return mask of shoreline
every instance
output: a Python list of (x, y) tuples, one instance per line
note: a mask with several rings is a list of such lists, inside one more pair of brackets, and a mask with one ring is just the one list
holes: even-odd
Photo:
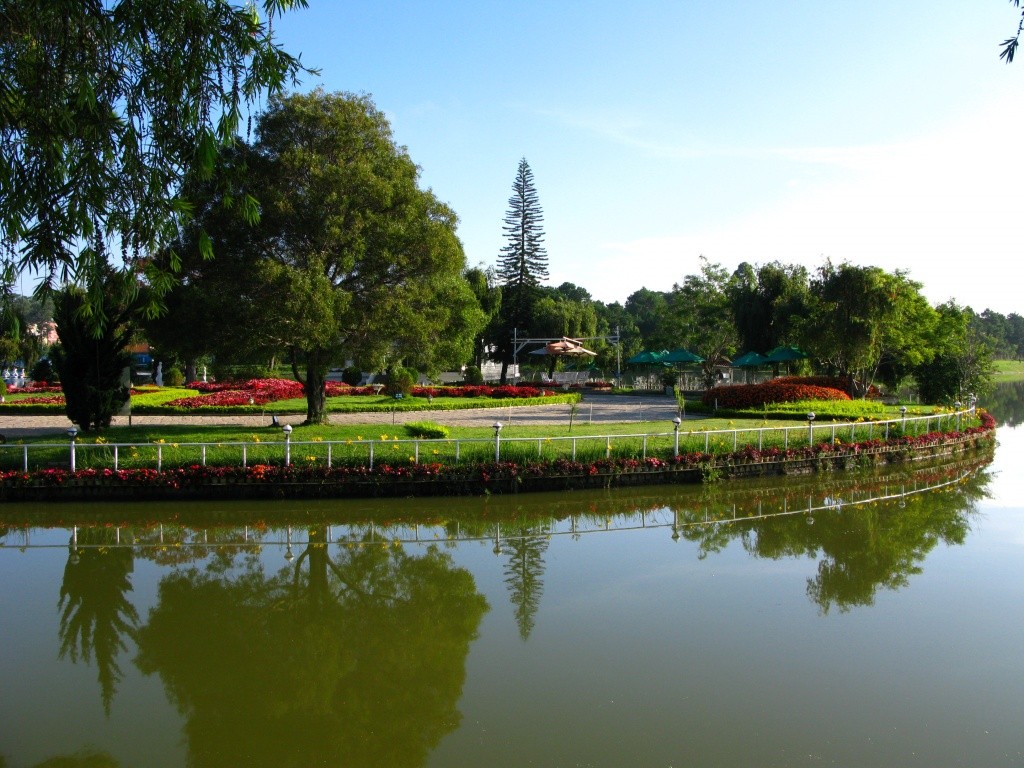
[(167, 470), (44, 470), (32, 473), (12, 471), (0, 474), (0, 502), (142, 501), (166, 501), (473, 496), (674, 484), (695, 484), (737, 478), (800, 475), (930, 460), (993, 447), (995, 440), (995, 419), (983, 412), (981, 426), (958, 432), (935, 432), (920, 436), (835, 445), (825, 442), (806, 448), (757, 450), (750, 446), (728, 454), (689, 453), (665, 458), (613, 459), (579, 462), (558, 459), (533, 463), (494, 462), (465, 466), (431, 464), (366, 467), (309, 468), (259, 464), (251, 467), (192, 467)]

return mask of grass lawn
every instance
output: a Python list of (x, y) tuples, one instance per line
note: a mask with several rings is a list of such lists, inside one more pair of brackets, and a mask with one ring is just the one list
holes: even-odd
[[(226, 465), (282, 463), (284, 455), (284, 433), (278, 428), (192, 425), (112, 427), (101, 435), (79, 435), (76, 445), (76, 463), (79, 468), (185, 466), (192, 464)], [(290, 457), (294, 464), (322, 466), (329, 463), (369, 463), (371, 454), (375, 463), (457, 463), (493, 460), (495, 451), (494, 430), (489, 427), (448, 427), (448, 440), (416, 441), (399, 425), (295, 426), (291, 436)], [(640, 422), (587, 424), (576, 421), (570, 432), (567, 420), (562, 424), (531, 425), (511, 423), (501, 431), (501, 458), (512, 462), (560, 457), (588, 460), (609, 456), (636, 458), (669, 453), (675, 446), (671, 425), (664, 420)], [(791, 406), (789, 418), (705, 418), (684, 420), (679, 435), (680, 452), (726, 453), (748, 445), (757, 448), (807, 446), (810, 430), (793, 419), (825, 404), (800, 402)], [(24, 445), (53, 445), (28, 449), (29, 469), (67, 465), (69, 449), (65, 441), (50, 435), (0, 446), (0, 469), (21, 469), (25, 459)], [(820, 417), (814, 422), (814, 441), (854, 442), (898, 434), (899, 426), (886, 429), (869, 421), (833, 428), (831, 419)], [(955, 428), (954, 417), (947, 414), (925, 425), (907, 424), (910, 433)], [(897, 408), (892, 407), (870, 413), (870, 418), (901, 418)], [(935, 408), (920, 406), (908, 410), (908, 416), (937, 413)]]
[(1024, 361), (1008, 360), (996, 360), (994, 363), (996, 373), (995, 378), (995, 382), (1024, 381)]

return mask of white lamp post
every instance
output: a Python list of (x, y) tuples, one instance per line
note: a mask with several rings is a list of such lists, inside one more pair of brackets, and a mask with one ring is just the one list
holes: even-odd
[(502, 422), (496, 422), (492, 425), (495, 435), (495, 460), (497, 463), (500, 459), (500, 433), (503, 427)]
[(816, 417), (815, 412), (808, 412), (807, 417), (809, 428), (809, 447), (813, 447), (813, 423)]
[(67, 433), (70, 442), (69, 451), (69, 464), (71, 473), (76, 471), (76, 446), (75, 442), (78, 431), (76, 427), (72, 426), (67, 429)]
[(679, 432), (682, 420), (678, 415), (673, 419), (674, 431), (674, 456), (679, 457)]
[(290, 441), (293, 428), (290, 424), (285, 424), (282, 428), (285, 439), (285, 466), (290, 466)]

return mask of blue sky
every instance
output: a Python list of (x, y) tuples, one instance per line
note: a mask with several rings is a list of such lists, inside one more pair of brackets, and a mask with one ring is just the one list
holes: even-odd
[(1024, 269), (1024, 155), (1018, 141), (1024, 118), (1024, 57), (1009, 67), (998, 58), (999, 43), (1015, 31), (1020, 12), (1002, 0), (865, 0), (855, 3), (798, 2), (522, 1), (513, 2), (309, 0), (309, 7), (274, 20), (280, 43), (322, 74), (305, 78), (301, 88), (370, 93), (421, 170), (422, 182), (456, 210), (469, 265), (494, 264), (503, 242), (501, 227), (519, 158), (528, 159), (543, 209), (552, 285), (574, 281), (605, 302), (621, 301), (641, 287), (665, 291), (697, 269), (700, 254), (733, 270), (742, 260), (757, 264), (777, 260), (816, 268), (827, 258), (909, 271), (930, 299), (1024, 314), (1020, 291)]

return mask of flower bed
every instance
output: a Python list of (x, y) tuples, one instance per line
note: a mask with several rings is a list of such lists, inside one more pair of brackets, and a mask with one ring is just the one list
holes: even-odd
[[(189, 409), (207, 407), (222, 407), (256, 405), (265, 405), (274, 401), (300, 398), (304, 397), (303, 387), (298, 381), (282, 379), (252, 379), (242, 383), (234, 382), (217, 383), (205, 382), (192, 382), (187, 387), (199, 391), (199, 395), (168, 401), (167, 406)], [(555, 392), (534, 387), (509, 385), (499, 386), (474, 386), (412, 387), (410, 396), (424, 398), (468, 398), (519, 399), (553, 396)], [(326, 385), (326, 397), (363, 396), (372, 396), (380, 394), (380, 386), (352, 386), (339, 382), (328, 381)]]
[(773, 380), (765, 383), (719, 387), (705, 391), (701, 401), (706, 405), (713, 405), (717, 402), (718, 407), (730, 409), (746, 409), (759, 407), (769, 403), (794, 402), (813, 400), (850, 400), (849, 395), (841, 389), (825, 386), (782, 380)]

